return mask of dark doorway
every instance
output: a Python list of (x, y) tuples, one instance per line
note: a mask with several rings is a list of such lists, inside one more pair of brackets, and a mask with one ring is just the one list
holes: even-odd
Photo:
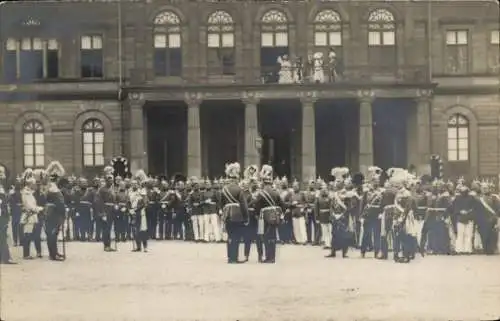
[(375, 101), (373, 107), (374, 156), (375, 165), (385, 169), (393, 167), (407, 168), (407, 120), (412, 102), (408, 100), (400, 99), (381, 99)]
[(149, 104), (146, 106), (148, 130), (148, 150), (149, 170), (154, 175), (164, 175), (171, 177), (176, 174), (185, 173), (186, 169), (186, 151), (187, 131), (187, 108), (183, 102), (166, 102), (162, 103)]
[(338, 100), (325, 100), (317, 102), (315, 108), (316, 146), (316, 152), (317, 174), (324, 178), (329, 177), (332, 167), (342, 167), (346, 166), (350, 168), (355, 165), (351, 155), (351, 150), (356, 147), (356, 142), (357, 138), (351, 129), (357, 125), (357, 111), (353, 101), (340, 99)]
[(270, 102), (264, 102), (260, 104), (258, 109), (259, 119), (260, 134), (263, 140), (261, 154), (261, 164), (268, 164), (272, 166), (276, 175), (281, 177), (284, 176), (291, 178), (298, 172), (297, 161), (300, 155), (300, 131), (297, 129), (300, 128), (300, 106), (298, 102), (294, 101), (274, 101)]
[(244, 149), (244, 105), (238, 101), (207, 101), (202, 104), (201, 109), (202, 147), (203, 175), (213, 178), (224, 176), (225, 164), (229, 162), (240, 162), (242, 165)]

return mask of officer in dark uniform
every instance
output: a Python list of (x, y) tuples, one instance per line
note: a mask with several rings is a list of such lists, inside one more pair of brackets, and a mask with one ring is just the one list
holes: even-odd
[(22, 201), (21, 194), (22, 184), (20, 179), (16, 179), (13, 189), (9, 192), (8, 199), (8, 203), (10, 208), (11, 218), (11, 224), (13, 241), (13, 245), (16, 246), (22, 244), (22, 235), (24, 234), (22, 230), (22, 225), (20, 224), (22, 209)]
[(160, 182), (158, 198), (159, 207), (158, 214), (158, 236), (160, 240), (167, 239), (169, 238), (171, 232), (169, 228), (165, 223), (171, 221), (166, 219), (169, 213), (171, 218), (171, 215), (168, 205), (170, 191), (169, 190), (168, 182), (164, 178)]
[(7, 195), (3, 185), (4, 178), (0, 177), (0, 264), (17, 264), (12, 261), (8, 245), (7, 237), (7, 233), (9, 221), (9, 215), (8, 208)]
[(203, 200), (204, 192), (200, 188), (200, 184), (196, 179), (192, 179), (192, 188), (191, 192), (187, 195), (186, 203), (189, 215), (192, 223), (193, 229), (193, 239), (195, 242), (199, 242), (203, 240), (204, 234), (204, 228), (203, 205)]
[(114, 221), (115, 237), (117, 241), (125, 242), (126, 240), (127, 225), (128, 201), (128, 195), (124, 181), (119, 181), (116, 193), (116, 202), (119, 208), (115, 210), (115, 219)]
[(102, 240), (104, 248), (104, 251), (109, 252), (115, 251), (115, 249), (111, 248), (111, 228), (113, 220), (113, 213), (116, 201), (116, 197), (113, 188), (113, 183), (114, 179), (113, 175), (108, 173), (105, 178), (106, 178), (105, 185), (100, 188), (97, 193), (97, 200), (99, 211), (99, 218), (101, 222), (102, 230)]
[(50, 181), (48, 185), (46, 197), (45, 212), (46, 217), (45, 222), (45, 230), (47, 234), (47, 246), (50, 260), (56, 261), (60, 261), (64, 260), (64, 255), (58, 253), (57, 242), (59, 232), (64, 222), (66, 211), (63, 194), (56, 182), (59, 180), (58, 174), (53, 173), (50, 177)]
[(244, 235), (245, 228), (249, 218), (247, 201), (245, 197), (245, 194), (238, 184), (238, 180), (240, 176), (241, 168), (239, 163), (227, 164), (225, 172), (228, 178), (228, 182), (221, 190), (221, 196), (222, 218), (225, 223), (226, 231), (228, 235), (227, 246), (227, 256), (229, 264), (242, 263), (238, 260), (239, 248), (239, 244)]
[(78, 183), (79, 187), (77, 191), (74, 196), (75, 208), (76, 215), (78, 216), (80, 223), (80, 228), (79, 237), (80, 241), (89, 241), (91, 237), (92, 208), (94, 200), (94, 194), (92, 189), (88, 187), (87, 179), (81, 178)]
[(276, 232), (283, 219), (285, 206), (278, 190), (273, 187), (273, 168), (269, 165), (263, 165), (260, 174), (263, 185), (257, 196), (254, 204), (255, 212), (259, 214), (259, 223), (262, 228), (259, 232), (263, 235), (264, 250), (266, 258), (262, 263), (275, 263), (276, 257)]

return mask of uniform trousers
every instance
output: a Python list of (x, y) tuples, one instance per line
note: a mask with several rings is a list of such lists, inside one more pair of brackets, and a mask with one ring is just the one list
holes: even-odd
[(184, 223), (186, 215), (184, 210), (182, 209), (178, 209), (174, 211), (173, 218), (173, 238), (176, 239), (184, 239), (185, 237), (185, 232)]
[(206, 227), (204, 215), (200, 213), (201, 214), (196, 214), (191, 216), (192, 225), (193, 231), (193, 237), (195, 241), (200, 241), (205, 239)]
[(111, 215), (106, 215), (101, 218), (102, 234), (102, 240), (104, 248), (109, 248), (111, 245), (111, 230), (113, 221), (112, 220)]
[(264, 226), (263, 243), (264, 247), (265, 259), (267, 261), (272, 261), (274, 262), (276, 258), (276, 241), (277, 241), (276, 237), (277, 225), (271, 225), (264, 222)]
[(11, 225), (13, 241), (14, 246), (18, 246), (17, 245), (22, 243), (22, 238), (23, 232), (21, 229), (20, 218), (21, 220), (21, 210), (20, 206), (16, 205), (14, 205), (11, 209)]
[(7, 238), (8, 222), (2, 222), (2, 217), (0, 217), (0, 263), (10, 262), (11, 258), (10, 252), (9, 250)]
[(227, 243), (227, 256), (228, 262), (234, 262), (238, 261), (239, 249), (240, 242), (244, 235), (245, 229), (245, 225), (242, 223), (236, 223), (225, 221), (225, 225), (228, 236)]
[(165, 225), (166, 221), (166, 214), (165, 210), (161, 209), (159, 209), (157, 214), (158, 220), (158, 238), (161, 240), (165, 239), (165, 237), (166, 231), (165, 233), (166, 227)]
[(214, 213), (203, 214), (205, 225), (205, 233), (204, 237), (205, 241), (215, 241), (217, 242), (222, 240), (222, 238), (220, 232), (219, 220), (218, 215), (214, 212)]
[(91, 230), (90, 232), (91, 222), (91, 208), (92, 207), (83, 205), (76, 208), (76, 210), (75, 216), (76, 216), (78, 221), (79, 221), (77, 226), (76, 237), (80, 240), (84, 241), (89, 239), (91, 236), (90, 237)]
[(301, 217), (293, 217), (292, 219), (293, 233), (295, 241), (300, 244), (304, 244), (307, 242), (308, 238), (307, 239), (306, 221), (304, 216), (299, 216)]
[(57, 244), (57, 240), (60, 227), (60, 226), (55, 218), (48, 218), (45, 224), (45, 229), (47, 237), (47, 246), (49, 254), (50, 259), (55, 259), (58, 253)]
[(372, 246), (376, 256), (380, 252), (381, 246), (381, 222), (378, 218), (378, 213), (377, 216), (371, 216), (366, 218), (361, 222), (363, 231), (361, 237), (361, 253), (363, 254), (369, 251), (370, 246)]
[(148, 226), (148, 233), (150, 238), (152, 239), (156, 239), (156, 232), (158, 221), (158, 208), (157, 204), (149, 204), (146, 209), (146, 214)]
[(260, 235), (258, 235), (258, 225), (257, 220), (251, 219), (249, 223), (245, 228), (244, 245), (244, 254), (247, 259), (250, 255), (252, 242), (255, 242), (257, 251), (258, 259), (261, 260), (263, 256), (263, 244), (262, 239)]
[(332, 224), (330, 223), (321, 223), (322, 237), (322, 242), (323, 242), (325, 246), (330, 246), (332, 241)]
[(138, 231), (136, 234), (135, 243), (136, 241), (136, 248), (137, 250), (141, 250), (141, 244), (144, 249), (147, 249), (148, 243), (148, 238), (149, 234), (147, 230), (143, 230), (145, 231)]
[(457, 222), (457, 231), (455, 241), (455, 251), (458, 253), (469, 254), (473, 252), (474, 225), (474, 221), (470, 221), (466, 222)]
[(39, 219), (38, 223), (35, 224), (33, 230), (31, 234), (31, 241), (34, 243), (36, 252), (37, 252), (37, 255), (42, 255), (41, 236), (42, 231), (43, 229), (44, 221), (40, 219)]

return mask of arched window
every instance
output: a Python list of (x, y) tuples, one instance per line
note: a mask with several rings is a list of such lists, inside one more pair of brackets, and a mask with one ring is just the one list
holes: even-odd
[(154, 68), (156, 76), (181, 76), (182, 68), (181, 29), (181, 22), (178, 15), (170, 11), (166, 11), (157, 15), (154, 20)]
[(464, 115), (460, 114), (454, 114), (449, 118), (448, 122), (447, 139), (448, 143), (447, 147), (448, 153), (448, 161), (452, 162), (455, 161), (469, 161), (469, 121)]
[[(278, 75), (279, 67), (278, 59), (283, 59), (283, 57), (288, 60), (289, 49), (288, 44), (288, 20), (286, 16), (283, 12), (274, 9), (266, 12), (261, 19), (261, 66), (263, 81), (267, 83), (270, 82), (278, 82), (278, 80), (283, 81), (284, 79), (280, 80)], [(290, 82), (291, 78), (284, 81)]]
[(23, 151), (24, 167), (27, 168), (41, 168), (45, 166), (44, 134), (44, 128), (41, 122), (34, 120), (30, 120), (24, 124), (23, 129), (23, 143), (24, 153)]
[(371, 11), (368, 17), (368, 28), (369, 62), (371, 65), (388, 67), (396, 67), (396, 23), (393, 14), (387, 10), (383, 9), (378, 9)]
[(216, 11), (210, 15), (207, 22), (208, 58), (207, 64), (209, 74), (216, 75), (234, 75), (235, 53), (234, 38), (234, 22), (230, 14), (224, 11)]
[(88, 119), (83, 125), (82, 129), (83, 137), (82, 135), (83, 157), (83, 167), (97, 167), (104, 166), (104, 129), (103, 125), (101, 121), (97, 119)]
[(314, 19), (314, 36), (315, 52), (322, 52), (323, 54), (325, 64), (328, 75), (328, 82), (334, 82), (337, 75), (342, 75), (342, 21), (340, 15), (335, 11), (331, 9), (327, 9), (319, 12)]

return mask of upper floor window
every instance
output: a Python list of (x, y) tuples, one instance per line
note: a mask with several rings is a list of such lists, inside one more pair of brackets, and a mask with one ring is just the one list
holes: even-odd
[(460, 114), (454, 114), (449, 118), (448, 123), (447, 137), (448, 145), (448, 161), (452, 162), (455, 161), (469, 161), (469, 121), (464, 115)]
[(154, 67), (155, 75), (160, 77), (165, 76), (181, 76), (182, 71), (181, 24), (180, 18), (174, 13), (170, 11), (166, 11), (157, 15), (154, 20)]
[[(329, 82), (334, 82), (343, 72), (341, 56), (342, 56), (342, 21), (340, 15), (335, 11), (330, 9), (326, 9), (317, 14), (314, 20), (314, 34), (315, 54), (311, 57), (309, 59), (308, 63), (314, 65), (314, 63), (324, 66), (327, 73), (327, 78)], [(317, 55), (321, 53), (323, 57)]]
[(468, 30), (448, 30), (446, 33), (446, 51), (445, 56), (446, 62), (445, 66), (446, 70), (446, 73), (453, 74), (464, 74), (468, 72), (469, 61), (468, 46)]
[(266, 12), (261, 19), (261, 54), (260, 56), (263, 82), (267, 83), (272, 82), (289, 83), (293, 82), (292, 69), (292, 63), (289, 57), (288, 30), (288, 20), (286, 16), (283, 12), (274, 9)]
[(4, 79), (7, 81), (14, 81), (18, 80), (25, 81), (29, 81), (46, 78), (49, 79), (59, 77), (59, 46), (57, 40), (54, 39), (44, 40), (40, 38), (24, 38), (20, 40), (10, 38), (6, 40), (3, 67)]
[(30, 120), (23, 125), (23, 152), (24, 168), (41, 168), (45, 166), (44, 134), (44, 128), (41, 122), (34, 120)]
[(82, 139), (83, 153), (82, 151), (83, 159), (83, 167), (97, 167), (104, 166), (104, 127), (101, 121), (97, 119), (88, 119), (83, 125), (82, 131), (83, 133)]
[(494, 73), (499, 73), (500, 71), (500, 30), (492, 30), (490, 34), (489, 41), (490, 44), (488, 50), (489, 62), (489, 66), (490, 70)]
[(234, 22), (230, 14), (224, 11), (216, 11), (209, 16), (207, 28), (208, 42), (208, 68), (209, 74), (214, 74), (233, 75), (234, 73), (235, 58), (234, 29)]
[(81, 37), (81, 50), (80, 54), (81, 62), (80, 61), (81, 69), (81, 78), (103, 78), (103, 41), (102, 36), (98, 35), (87, 35)]
[(368, 47), (369, 61), (370, 65), (391, 67), (395, 67), (397, 62), (396, 51), (396, 23), (393, 14), (387, 10), (383, 9), (378, 9), (371, 11), (368, 17), (368, 41), (369, 49)]

